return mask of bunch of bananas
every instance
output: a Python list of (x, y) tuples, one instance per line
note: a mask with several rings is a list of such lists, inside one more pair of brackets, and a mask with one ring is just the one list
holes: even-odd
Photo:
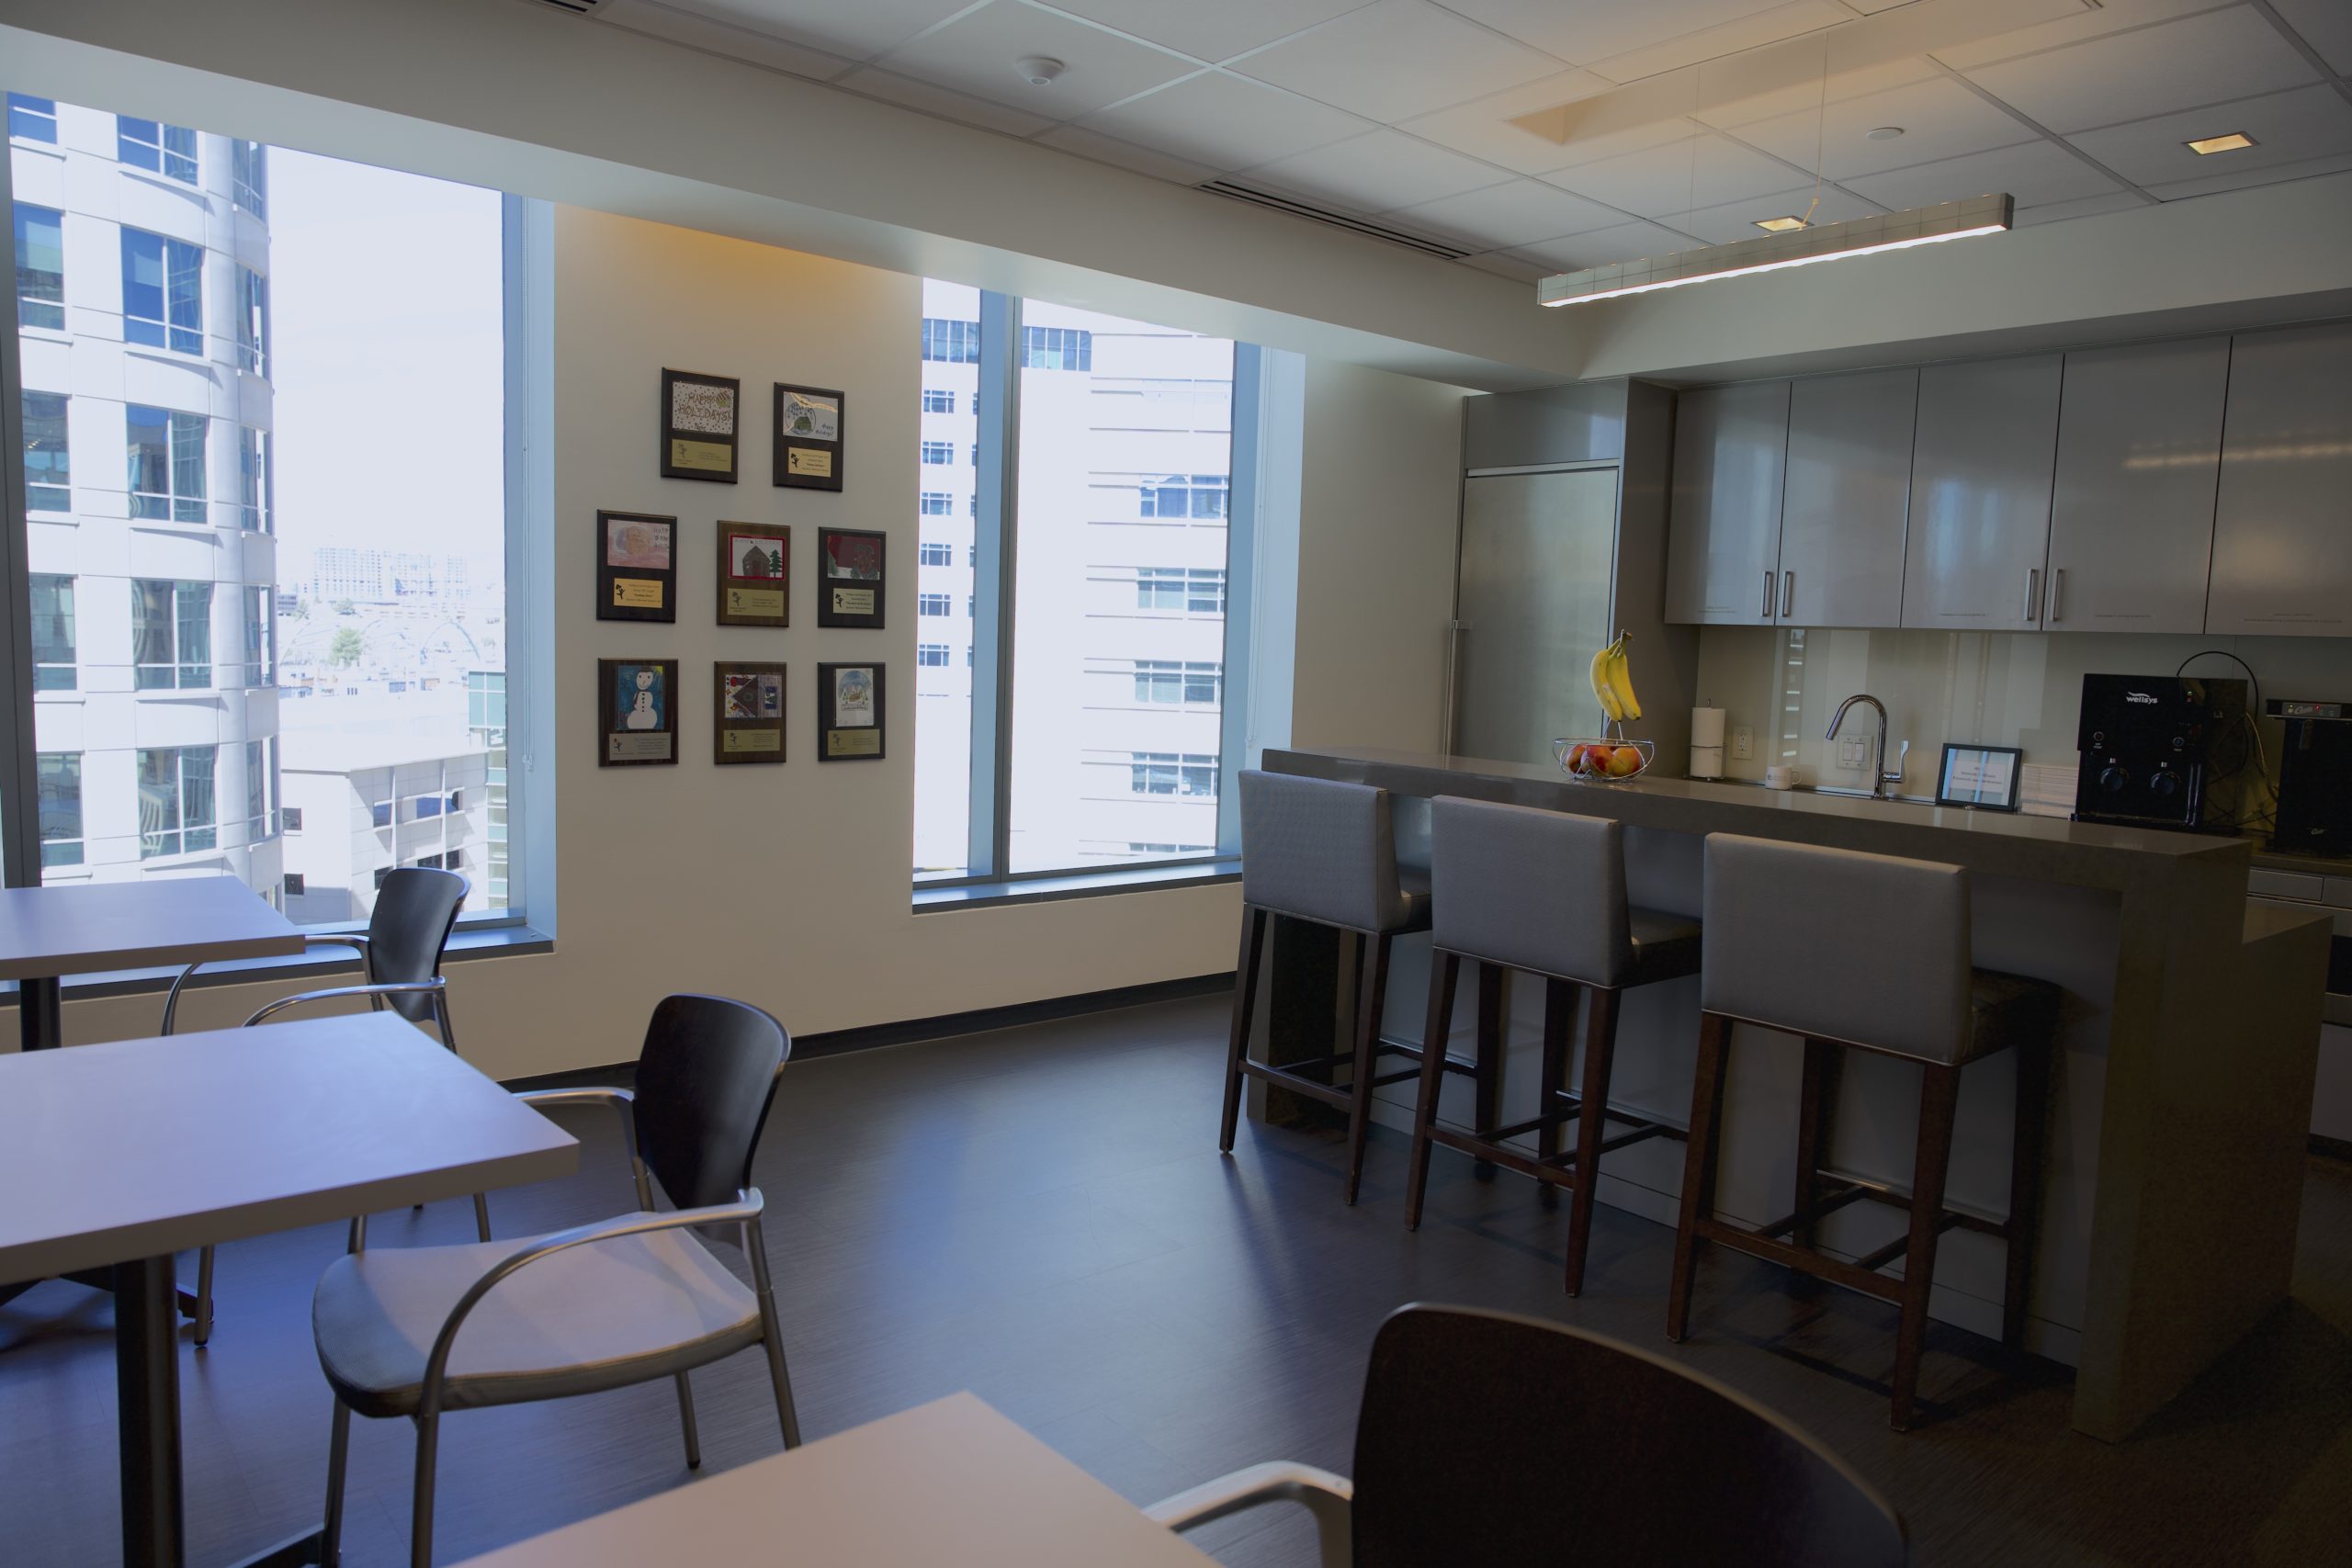
[(1620, 723), (1641, 718), (1643, 711), (1631, 684), (1626, 649), (1630, 635), (1621, 630), (1615, 639), (1594, 655), (1589, 667), (1589, 682), (1594, 694), (1609, 721)]

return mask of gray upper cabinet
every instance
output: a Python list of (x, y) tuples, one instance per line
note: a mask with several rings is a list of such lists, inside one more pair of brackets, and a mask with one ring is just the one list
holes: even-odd
[(1670, 507), (1665, 618), (1669, 622), (1747, 625), (1773, 623), (1779, 604), (1778, 565), (1781, 503), (1789, 428), (1790, 382), (1772, 381), (1684, 391), (1678, 400)]
[(2062, 355), (2052, 355), (1928, 367), (1920, 371), (1901, 624), (1905, 626), (1968, 630), (2014, 630), (2041, 626), (2062, 375)]
[(1905, 368), (1797, 380), (1791, 392), (1786, 484), (1780, 530), (1778, 619), (1784, 625), (1889, 628), (1900, 625), (1918, 370)]
[(2228, 339), (2218, 337), (2074, 352), (2066, 355), (2044, 604), (2044, 626), (2051, 630), (2194, 633), (2202, 630), (2230, 355)]
[(2212, 633), (2342, 636), (2352, 632), (2352, 323), (2240, 333), (2233, 341), (2220, 474), (2206, 630)]

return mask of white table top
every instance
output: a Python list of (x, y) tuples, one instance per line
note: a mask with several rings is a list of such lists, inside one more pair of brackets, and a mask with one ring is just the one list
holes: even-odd
[(785, 1568), (1194, 1568), (1213, 1562), (973, 1395), (960, 1393), (704, 1479), (471, 1560), (466, 1568), (640, 1568), (647, 1563), (758, 1563)]
[(577, 1167), (578, 1144), (565, 1132), (395, 1014), (370, 1012), (0, 1056), (0, 1283), (47, 1276), (568, 1174)]
[(300, 953), (304, 949), (300, 931), (241, 881), (224, 874), (192, 877), (0, 889), (0, 979), (28, 979), (209, 961)]

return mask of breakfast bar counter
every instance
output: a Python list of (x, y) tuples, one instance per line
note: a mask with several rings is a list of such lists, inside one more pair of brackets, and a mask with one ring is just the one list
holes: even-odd
[[(2030, 1343), (2077, 1369), (2074, 1425), (2109, 1441), (2125, 1438), (2284, 1300), (2291, 1272), (2326, 964), (2326, 919), (2245, 902), (2252, 852), (2245, 840), (1667, 777), (1586, 783), (1545, 765), (1373, 750), (1267, 750), (1266, 771), (1376, 785), (1393, 793), (1400, 861), (1427, 863), (1429, 799), (1454, 795), (1616, 818), (1627, 825), (1628, 875), (1637, 904), (1697, 916), (1703, 836), (1726, 832), (1953, 863), (1973, 873), (1973, 940), (1978, 964), (2052, 980), (2063, 988)], [(1757, 1223), (1789, 1207), (1799, 1051), (1747, 1050), (1724, 1148), (1720, 1203), (1725, 1213)], [(1613, 1101), (1679, 1123), (1687, 1119), (1698, 1007), (1695, 978), (1627, 998)], [(1896, 1061), (1863, 1061), (1849, 1073), (1830, 1163), (1857, 1174), (1905, 1184), (1917, 1073)], [(1275, 1059), (1299, 1060), (1333, 1050), (1327, 1025), (1342, 966), (1336, 941), (1279, 920), (1271, 1015)], [(1964, 1086), (1950, 1190), (1955, 1201), (1996, 1215), (2007, 1207), (2009, 1066), (1988, 1059)], [(1933, 1314), (1983, 1332), (1997, 1325), (2000, 1243), (1954, 1231), (1938, 1268)], [(1598, 1187), (1599, 1200), (1670, 1224), (1680, 1177), (1680, 1146), (1652, 1142), (1610, 1156)], [(1386, 1016), (1418, 1020), (1425, 995), (1427, 938), (1398, 945)], [(1534, 1006), (1510, 1030), (1506, 1105), (1533, 1102)], [(1823, 1229), (1829, 1245), (1856, 1256), (1885, 1238), (1860, 1204)], [(1385, 1091), (1381, 1121), (1403, 1126), (1410, 1084)]]

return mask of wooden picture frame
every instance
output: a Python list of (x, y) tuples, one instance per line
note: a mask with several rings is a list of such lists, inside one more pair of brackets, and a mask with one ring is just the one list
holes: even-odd
[(600, 766), (674, 765), (678, 761), (680, 688), (677, 659), (598, 659), (598, 761)]
[(741, 379), (664, 367), (661, 375), (661, 477), (733, 484), (738, 481), (741, 416)]
[(1937, 805), (2015, 813), (2019, 809), (2023, 767), (2021, 748), (1946, 744), (1942, 747), (1937, 783)]
[(888, 592), (887, 536), (879, 532), (837, 528), (820, 528), (818, 533), (817, 568), (818, 625), (821, 627), (884, 628)]
[(785, 738), (786, 665), (781, 662), (718, 661), (714, 663), (713, 760), (716, 764), (782, 764), (786, 761)]
[(818, 760), (824, 761), (853, 760), (878, 761), (885, 759), (887, 718), (885, 668), (879, 661), (820, 663), (817, 667)]
[(842, 491), (842, 463), (845, 431), (845, 397), (841, 390), (775, 382), (773, 426), (773, 482), (776, 487), (833, 491)]
[(717, 623), (722, 626), (788, 627), (791, 566), (790, 527), (783, 525), (722, 521), (718, 521)]
[(596, 531), (598, 602), (598, 620), (675, 623), (676, 617), (677, 519), (673, 516), (599, 510)]

